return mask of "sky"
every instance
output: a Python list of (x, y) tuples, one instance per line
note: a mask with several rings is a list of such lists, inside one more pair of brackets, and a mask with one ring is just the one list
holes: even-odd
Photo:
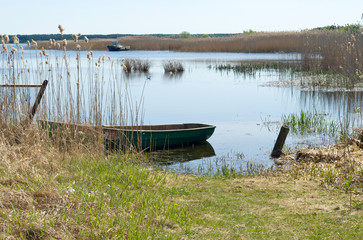
[(58, 33), (58, 24), (63, 25), (65, 34), (79, 33), (86, 34), (153, 34), (157, 33), (170, 34), (177, 34), (183, 31), (187, 31), (193, 34), (200, 33), (240, 33), (246, 30), (262, 31), (266, 32), (275, 31), (297, 31), (334, 24), (341, 25), (358, 23), (362, 24), (363, 0), (251, 0), (160, 0), (78, 0), (62, 0), (58, 1), (44, 0), (0, 0), (1, 6), (0, 34), (45, 34)]

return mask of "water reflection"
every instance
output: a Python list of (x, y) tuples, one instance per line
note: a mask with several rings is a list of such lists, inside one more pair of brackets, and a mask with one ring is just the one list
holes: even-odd
[(170, 72), (169, 73), (165, 72), (163, 76), (163, 79), (181, 79), (183, 75), (183, 72), (178, 72), (174, 73)]
[(200, 143), (194, 144), (183, 148), (179, 148), (167, 150), (158, 151), (150, 153), (149, 158), (161, 165), (170, 165), (175, 163), (186, 162), (198, 159), (208, 158), (209, 157), (213, 157), (216, 155), (213, 147), (209, 142), (205, 141)]
[(363, 105), (363, 92), (351, 91), (300, 91), (300, 105), (310, 105), (319, 107), (321, 109), (325, 109), (326, 112), (332, 112), (341, 113), (345, 112), (350, 113), (356, 112), (357, 107), (358, 108), (362, 109)]

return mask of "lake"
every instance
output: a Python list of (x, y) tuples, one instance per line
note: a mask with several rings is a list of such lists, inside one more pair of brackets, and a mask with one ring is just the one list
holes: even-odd
[[(223, 166), (232, 167), (238, 170), (246, 170), (248, 164), (261, 165), (265, 168), (273, 166), (274, 162), (269, 156), (282, 123), (280, 118), (284, 115), (306, 111), (322, 114), (332, 121), (341, 122), (349, 120), (350, 125), (362, 125), (362, 112), (354, 112), (353, 109), (363, 109), (363, 97), (362, 92), (307, 90), (303, 91), (297, 87), (273, 87), (265, 84), (274, 81), (289, 81), (295, 78), (291, 74), (274, 71), (262, 70), (253, 75), (236, 74), (232, 71), (221, 71), (214, 69), (217, 64), (236, 64), (248, 61), (285, 61), (289, 60), (296, 61), (300, 59), (300, 54), (263, 53), (189, 53), (162, 51), (133, 51), (117, 52), (95, 51), (93, 57), (95, 61), (100, 57), (106, 56), (106, 62), (109, 56), (118, 65), (122, 58), (148, 60), (151, 65), (149, 73), (134, 73), (126, 74), (114, 69), (111, 65), (95, 71), (102, 73), (102, 91), (107, 94), (113, 86), (119, 84), (113, 81), (126, 83), (128, 90), (128, 101), (140, 108), (140, 116), (143, 124), (202, 123), (216, 125), (216, 130), (207, 143), (194, 145), (184, 149), (171, 150), (150, 154), (151, 157), (158, 161), (158, 165), (174, 171), (185, 171), (197, 173), (215, 172)], [(327, 134), (316, 134), (300, 136), (289, 134), (285, 144), (290, 149), (301, 147), (319, 146), (332, 143), (336, 140)], [(86, 97), (88, 88), (100, 86), (88, 79), (90, 66), (87, 62), (87, 52), (80, 51), (81, 62), (80, 69), (82, 92)], [(180, 62), (184, 67), (184, 72), (180, 74), (164, 74), (163, 64), (170, 59)], [(39, 56), (39, 50), (25, 50), (24, 58), (30, 61), (40, 62), (45, 60)], [(76, 60), (71, 60), (70, 67), (69, 82), (77, 83), (77, 67)], [(50, 89), (47, 90), (46, 97), (48, 104), (54, 101), (55, 97), (49, 96), (56, 90), (50, 81)], [(56, 56), (62, 57), (64, 53), (60, 51), (48, 51), (52, 58)], [(111, 107), (106, 98), (102, 103), (108, 111), (118, 110)], [(76, 52), (66, 52), (70, 59), (76, 59)], [(44, 71), (42, 77), (52, 80), (49, 72)], [(82, 107), (87, 108), (87, 100), (83, 100)], [(111, 120), (106, 117), (102, 122), (107, 124)]]

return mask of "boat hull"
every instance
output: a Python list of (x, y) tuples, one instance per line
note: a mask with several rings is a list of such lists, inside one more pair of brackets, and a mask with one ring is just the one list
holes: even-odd
[(123, 145), (131, 145), (136, 147), (139, 149), (164, 149), (187, 146), (194, 143), (205, 141), (211, 137), (216, 127), (214, 126), (203, 124), (190, 123), (188, 124), (160, 125), (150, 125), (134, 127), (103, 127), (103, 132), (105, 136), (106, 145), (108, 145), (112, 148), (118, 148)]
[(107, 47), (109, 51), (125, 51), (130, 50), (128, 49), (130, 48), (117, 46), (109, 45)]
[(191, 144), (205, 141), (213, 135), (215, 128), (215, 126), (204, 124), (194, 123), (163, 125), (124, 126), (91, 126), (65, 123), (40, 120), (40, 123), (42, 127), (50, 130), (50, 136), (54, 135), (55, 131), (61, 132), (71, 128), (71, 132), (75, 132), (75, 130), (86, 132), (90, 132), (90, 128), (96, 131), (102, 131), (105, 144), (107, 149), (120, 149), (132, 146), (140, 150), (151, 150), (175, 148), (187, 146)]

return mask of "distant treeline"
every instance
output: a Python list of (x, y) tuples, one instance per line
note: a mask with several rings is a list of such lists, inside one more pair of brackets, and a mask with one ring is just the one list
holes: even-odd
[(322, 27), (315, 28), (312, 30), (331, 30), (329, 31), (339, 30), (349, 32), (355, 32), (360, 31), (360, 30), (362, 27), (362, 25), (358, 24), (347, 24), (343, 26), (341, 25), (330, 25)]
[[(189, 32), (185, 32), (188, 34), (188, 37), (183, 36), (184, 31), (183, 33), (177, 34), (94, 34), (86, 35), (88, 39), (115, 39), (123, 37), (130, 37), (145, 36), (161, 38), (169, 38), (173, 39), (184, 38), (218, 38), (229, 37), (241, 34), (242, 33), (220, 33), (214, 34), (216, 33), (208, 34), (190, 34)], [(30, 42), (32, 39), (36, 41), (47, 41), (50, 39), (55, 39), (56, 41), (65, 39), (72, 40), (72, 34), (64, 34), (63, 36), (60, 34), (30, 34), (28, 35), (16, 35), (19, 39), (20, 43), (25, 43), (29, 40)], [(339, 25), (332, 25), (311, 29), (314, 30), (320, 30), (335, 31), (337, 30), (349, 32), (359, 32), (363, 25), (357, 24), (347, 24), (343, 26)], [(243, 31), (243, 34), (255, 33), (251, 30)], [(83, 40), (85, 36), (81, 36), (78, 40)], [(10, 39), (13, 35), (9, 35)]]
[[(63, 36), (60, 34), (32, 34), (28, 35), (16, 35), (19, 39), (20, 43), (25, 43), (29, 40), (30, 42), (32, 39), (36, 41), (47, 41), (50, 39), (55, 39), (56, 41), (65, 39), (70, 40), (72, 40), (72, 34), (64, 34)], [(132, 34), (93, 34), (87, 35), (86, 33), (87, 38), (90, 39), (116, 39), (120, 37), (135, 36), (140, 36), (142, 35)], [(194, 38), (199, 38), (204, 36), (207, 35), (210, 37), (227, 37), (232, 36), (238, 34), (227, 33), (225, 34), (192, 34), (190, 35)], [(141, 36), (151, 36), (161, 38), (180, 38), (180, 34), (146, 34)], [(78, 40), (82, 40), (84, 39), (84, 35), (78, 38), (80, 39)], [(10, 39), (13, 35), (9, 35)]]

